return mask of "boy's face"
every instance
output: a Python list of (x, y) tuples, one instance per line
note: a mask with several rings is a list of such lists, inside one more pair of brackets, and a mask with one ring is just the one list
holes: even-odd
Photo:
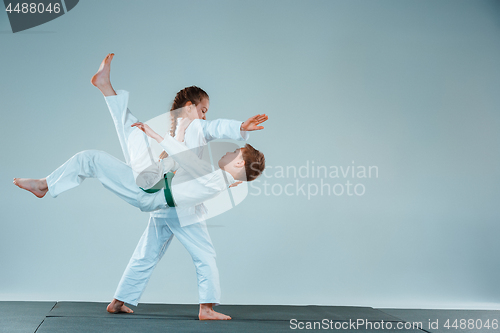
[(241, 161), (243, 161), (242, 152), (242, 148), (238, 148), (232, 152), (227, 152), (218, 162), (219, 168), (223, 169), (228, 166), (234, 165)]

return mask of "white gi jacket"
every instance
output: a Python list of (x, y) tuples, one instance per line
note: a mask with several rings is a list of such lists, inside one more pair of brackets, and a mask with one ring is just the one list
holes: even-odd
[[(209, 163), (200, 158), (209, 141), (217, 139), (247, 140), (250, 134), (245, 131), (240, 131), (241, 121), (222, 119), (211, 121), (197, 119), (192, 121), (186, 130), (184, 143), (179, 142), (167, 134), (160, 144), (165, 151), (169, 154), (168, 158), (163, 160), (164, 172), (170, 171), (170, 167), (178, 170), (172, 180), (172, 195), (177, 206), (176, 208), (181, 227), (206, 220), (207, 210), (203, 202), (215, 197), (236, 181), (229, 173), (219, 169), (214, 171)], [(167, 209), (162, 209), (150, 213), (152, 217), (167, 217)], [(194, 147), (191, 151), (185, 146)]]

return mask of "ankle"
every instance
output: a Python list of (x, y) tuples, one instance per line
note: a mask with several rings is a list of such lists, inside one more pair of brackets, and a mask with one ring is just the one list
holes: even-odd
[(39, 186), (39, 190), (43, 191), (47, 191), (48, 189), (48, 185), (46, 179), (47, 178), (42, 178), (44, 179), (40, 179)]
[(211, 303), (200, 303), (200, 311), (209, 311), (213, 310), (213, 304)]
[(113, 96), (117, 95), (115, 91), (114, 90), (110, 84), (108, 87), (103, 87), (105, 88), (98, 87), (101, 92), (104, 96), (105, 97)]

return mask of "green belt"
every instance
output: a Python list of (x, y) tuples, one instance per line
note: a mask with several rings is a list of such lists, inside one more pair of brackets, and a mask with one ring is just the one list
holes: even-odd
[[(175, 207), (175, 204), (171, 190), (171, 184), (174, 174), (173, 172), (169, 172), (164, 175), (164, 183), (165, 187), (163, 188), (166, 201), (169, 207)], [(160, 188), (156, 188), (146, 189), (140, 188), (147, 193), (155, 193), (161, 190)]]

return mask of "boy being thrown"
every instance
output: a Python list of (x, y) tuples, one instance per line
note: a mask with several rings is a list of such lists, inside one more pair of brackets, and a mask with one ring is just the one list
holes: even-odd
[[(119, 90), (115, 92), (109, 81), (110, 63), (114, 54), (109, 54), (102, 63), (97, 74), (92, 79), (92, 83), (99, 88), (104, 95), (110, 111), (127, 164), (102, 151), (90, 150), (79, 152), (44, 179), (14, 178), (14, 184), (42, 198), (48, 191), (54, 199), (60, 194), (79, 185), (85, 178), (97, 178), (105, 187), (130, 204), (146, 212), (150, 212), (169, 207), (165, 196), (169, 190), (147, 193), (142, 188), (149, 189), (160, 180), (168, 167), (179, 168), (172, 180), (170, 191), (180, 216), (185, 215), (191, 217), (180, 221), (182, 226), (195, 223), (204, 218), (204, 211), (199, 204), (216, 196), (229, 187), (235, 186), (241, 182), (254, 180), (262, 173), (265, 167), (264, 155), (249, 145), (226, 154), (218, 163), (220, 170), (213, 171), (210, 164), (201, 160), (183, 144), (168, 135), (164, 139), (144, 124), (140, 123), (128, 108), (128, 92)], [(233, 138), (250, 131), (260, 130), (265, 127), (259, 125), (267, 120), (268, 116), (258, 114), (241, 123), (235, 121), (223, 120), (215, 131), (220, 138)], [(160, 163), (154, 161), (146, 137), (137, 128), (141, 130), (160, 143), (167, 153), (171, 156)], [(180, 137), (184, 137), (186, 129), (195, 125), (196, 132), (204, 131), (198, 118), (190, 123), (184, 119), (178, 127)], [(239, 128), (238, 135), (233, 134), (235, 128)], [(194, 215), (198, 216), (197, 220), (191, 219)], [(228, 125), (235, 122), (238, 126)]]
[[(172, 137), (167, 135), (164, 139), (146, 124), (138, 122), (131, 125), (142, 130), (145, 134), (158, 142), (165, 151), (180, 166), (172, 180), (171, 187), (171, 192), (176, 206), (181, 208), (188, 207), (193, 207), (216, 196), (233, 184), (243, 181), (251, 181), (258, 177), (263, 171), (265, 164), (265, 160), (263, 154), (248, 144), (232, 152), (227, 152), (218, 162), (219, 170), (213, 172), (210, 164), (202, 160), (184, 145)], [(146, 195), (146, 201), (145, 206), (149, 206), (149, 200)], [(164, 207), (152, 207), (158, 209)]]
[[(146, 212), (174, 206), (181, 210), (188, 210), (187, 216), (193, 216), (195, 207), (216, 196), (229, 187), (244, 181), (251, 181), (255, 179), (263, 172), (265, 165), (265, 159), (263, 154), (248, 144), (243, 147), (227, 153), (217, 162), (220, 169), (213, 171), (210, 164), (202, 160), (182, 143), (168, 135), (164, 138), (155, 132), (147, 125), (140, 122), (130, 123), (137, 120), (130, 112), (126, 106), (128, 101), (128, 93), (119, 90), (113, 103), (107, 102), (116, 124), (123, 122), (122, 128), (125, 135), (120, 140), (128, 145), (130, 155), (134, 154), (130, 147), (134, 145), (127, 141), (133, 136), (138, 142), (142, 138), (136, 134), (138, 128), (159, 143), (173, 161), (170, 166), (177, 170), (165, 190), (152, 193), (148, 193), (137, 185), (130, 166), (102, 151), (89, 150), (78, 153), (63, 164), (46, 178), (40, 179), (32, 179), (14, 178), (14, 184), (33, 193), (41, 199), (48, 191), (54, 197), (68, 190), (77, 186), (86, 178), (97, 178), (107, 188), (132, 205), (137, 207)], [(249, 119), (251, 124), (247, 131), (263, 129), (260, 123), (268, 119), (266, 115), (257, 115)], [(180, 225), (195, 224), (196, 220), (189, 219)], [(199, 219), (205, 218), (203, 213), (197, 212)], [(160, 168), (158, 172), (162, 175), (165, 170)], [(120, 132), (120, 126), (117, 125), (117, 131)]]

